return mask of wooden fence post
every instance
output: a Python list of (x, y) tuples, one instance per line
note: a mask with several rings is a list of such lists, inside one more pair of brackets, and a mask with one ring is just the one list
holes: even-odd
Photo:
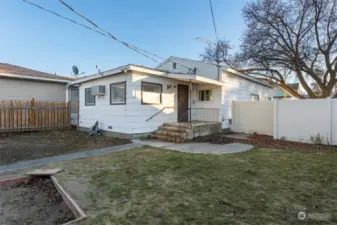
[(35, 124), (35, 100), (33, 97), (30, 103), (30, 107), (29, 120), (30, 121), (29, 126), (32, 128), (34, 128)]
[(13, 132), (14, 128), (14, 115), (13, 102), (14, 101), (10, 100), (10, 108), (9, 113), (10, 111), (9, 116), (9, 124), (12, 129)]

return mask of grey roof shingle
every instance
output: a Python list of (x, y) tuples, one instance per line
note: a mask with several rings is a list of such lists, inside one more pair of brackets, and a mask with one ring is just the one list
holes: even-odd
[(1, 74), (6, 75), (13, 75), (15, 78), (15, 75), (25, 76), (30, 77), (43, 78), (48, 79), (63, 80), (67, 80), (71, 81), (76, 79), (75, 78), (60, 76), (43, 72), (22, 67), (10, 64), (4, 63), (0, 63), (0, 76)]

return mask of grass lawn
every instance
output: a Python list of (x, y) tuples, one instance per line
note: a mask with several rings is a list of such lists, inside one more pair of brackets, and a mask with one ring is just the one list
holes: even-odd
[[(56, 176), (67, 190), (91, 218), (82, 224), (212, 224), (312, 224), (337, 224), (337, 153), (310, 153), (290, 151), (275, 151), (267, 149), (257, 149), (243, 153), (224, 155), (201, 155), (162, 150), (150, 147), (144, 147), (131, 150), (114, 153), (100, 157), (95, 157), (56, 164), (49, 167), (60, 167), (65, 170)], [(306, 211), (310, 213), (330, 213), (333, 217), (325, 221), (310, 220), (301, 221), (296, 218), (299, 211)]]

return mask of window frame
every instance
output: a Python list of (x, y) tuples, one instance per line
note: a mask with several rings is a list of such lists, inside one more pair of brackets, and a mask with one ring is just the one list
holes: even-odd
[(257, 101), (260, 101), (260, 96), (257, 94), (251, 94), (250, 97), (251, 102), (252, 101), (256, 101), (251, 98), (254, 96), (258, 98)]
[[(96, 96), (94, 95), (92, 95), (92, 88), (85, 88), (85, 106), (95, 106), (96, 102)], [(86, 97), (87, 93), (87, 90), (90, 90), (91, 91), (91, 95), (94, 96), (94, 101), (91, 105), (91, 103), (87, 103), (87, 95)]]
[[(198, 102), (212, 102), (213, 100), (213, 90), (209, 89), (201, 89), (203, 90), (198, 90)], [(206, 98), (206, 91), (209, 91), (210, 92), (210, 96), (211, 100), (200, 100), (200, 92), (204, 92), (204, 98)]]
[[(124, 82), (111, 83), (109, 86), (109, 99), (110, 105), (126, 105), (127, 98), (126, 93), (127, 95), (126, 88), (127, 88), (126, 81), (122, 81)], [(119, 84), (124, 84), (124, 102), (122, 103), (123, 102), (113, 103), (111, 102), (112, 98), (111, 100), (111, 86), (113, 85), (117, 85)]]
[[(141, 104), (144, 105), (160, 105), (162, 104), (162, 100), (163, 86), (162, 84), (149, 82), (142, 81), (141, 84)], [(160, 103), (145, 103), (143, 100), (143, 90), (144, 92), (143, 84), (157, 85), (160, 86), (161, 91), (160, 92)]]

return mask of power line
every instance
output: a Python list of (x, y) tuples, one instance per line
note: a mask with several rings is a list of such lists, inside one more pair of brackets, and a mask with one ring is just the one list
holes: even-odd
[(209, 0), (211, 13), (212, 15), (214, 29), (216, 37), (217, 40), (218, 38), (218, 36), (216, 26), (214, 14), (211, 0)]
[[(64, 0), (59, 0), (63, 5), (73, 12), (79, 16), (84, 19), (91, 24), (101, 31), (107, 34), (112, 38), (115, 40), (119, 41), (116, 37), (109, 32), (105, 30), (99, 26), (94, 22), (86, 17), (82, 14), (78, 12), (72, 7), (68, 4), (63, 1)], [(140, 51), (142, 51), (155, 57), (159, 58), (163, 60), (165, 60), (166, 59), (153, 53), (147, 51), (143, 49), (141, 49), (133, 45), (125, 43), (126, 42), (121, 41), (120, 42), (128, 47), (132, 47)], [(180, 64), (181, 66), (186, 68), (190, 70), (192, 70), (192, 69), (188, 67), (181, 64)]]
[(162, 59), (164, 60), (164, 58), (157, 55), (149, 52), (143, 49), (141, 49), (133, 45), (127, 43), (118, 39), (113, 35), (109, 32), (105, 30), (99, 26), (94, 22), (86, 17), (80, 13), (76, 11), (76, 10), (66, 3), (64, 1), (60, 0), (58, 1), (60, 2), (69, 9), (76, 14), (87, 21), (88, 22), (97, 28), (101, 31), (107, 34), (113, 39), (117, 41), (130, 48), (133, 48), (139, 51), (142, 51), (146, 53)]
[(79, 23), (76, 21), (69, 18), (63, 16), (57, 13), (47, 9), (43, 7), (32, 2), (26, 1), (28, 0), (23, 0), (23, 1), (36, 7), (42, 10), (55, 15), (63, 19), (71, 22), (75, 24), (86, 28), (92, 31), (102, 35), (105, 36), (106, 36), (105, 34), (99, 31), (93, 29), (83, 24)]
[[(31, 2), (27, 0), (23, 0), (23, 1), (36, 7), (47, 12), (57, 16), (61, 18), (69, 21), (75, 24), (86, 28), (101, 35), (106, 36), (107, 36), (106, 33), (93, 29), (92, 28), (78, 22), (74, 20), (63, 16), (57, 13), (47, 9), (41, 6)], [(142, 50), (138, 48), (125, 42), (118, 39), (114, 36), (112, 35), (110, 35), (108, 36), (116, 41), (121, 43), (125, 46), (132, 50), (136, 51), (137, 53), (142, 55), (157, 63), (159, 63), (157, 60), (139, 51)], [(141, 51), (145, 51), (145, 52), (147, 51), (143, 50)]]
[[(61, 15), (51, 10), (45, 8), (39, 5), (34, 3), (27, 0), (22, 0), (25, 2), (42, 10), (52, 14), (59, 17), (63, 19), (71, 22), (79, 26), (81, 26), (91, 31), (110, 38), (121, 43), (125, 46), (148, 58), (157, 63), (159, 63), (157, 60), (152, 58), (145, 54), (148, 54), (160, 59), (165, 60), (165, 58), (137, 47), (131, 44), (125, 42), (118, 39), (113, 35), (107, 31), (106, 31), (100, 27), (95, 23), (76, 11), (70, 6), (61, 0), (59, 0), (62, 4), (72, 11), (78, 15), (83, 18), (91, 24), (100, 30), (97, 30), (90, 27), (67, 17)], [(182, 65), (180, 66), (187, 68), (189, 71), (193, 70), (193, 69), (180, 63), (175, 63)], [(174, 62), (171, 60), (167, 59), (168, 62)]]

